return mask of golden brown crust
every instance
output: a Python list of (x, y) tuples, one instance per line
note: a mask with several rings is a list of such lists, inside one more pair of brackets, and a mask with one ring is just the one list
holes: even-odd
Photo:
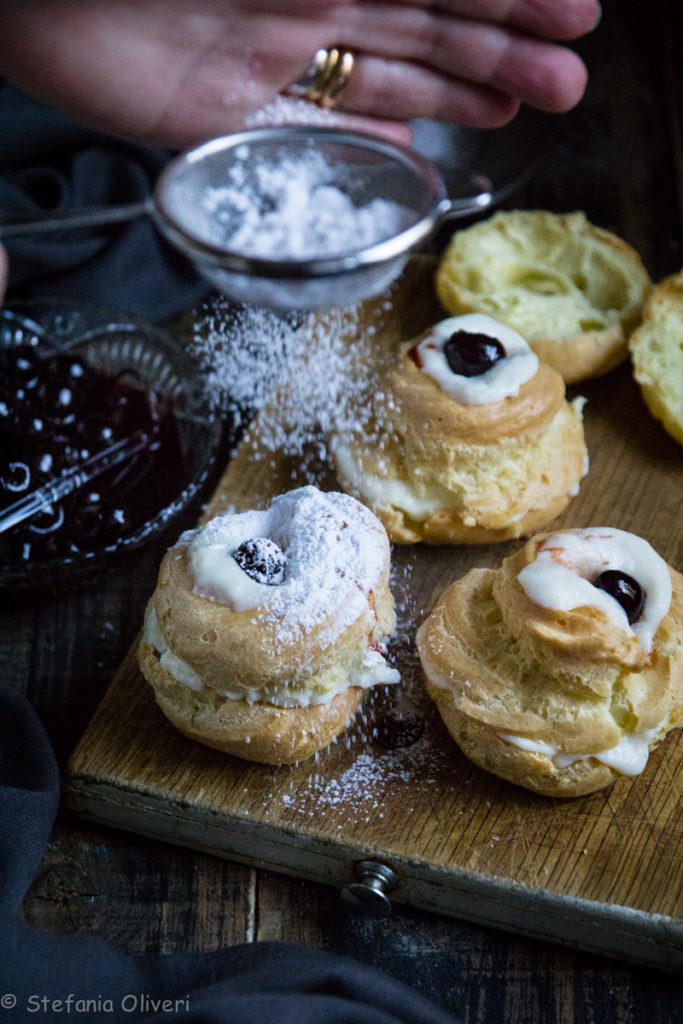
[(542, 360), (557, 370), (568, 384), (604, 374), (622, 362), (627, 354), (627, 339), (640, 320), (643, 305), (650, 290), (650, 280), (637, 252), (621, 238), (590, 223), (580, 211), (562, 215), (541, 211), (503, 211), (454, 235), (438, 266), (435, 288), (445, 309), (455, 315), (473, 312), (486, 313), (519, 331)]
[[(166, 716), (186, 735), (210, 746), (248, 759), (270, 763), (294, 763), (322, 749), (343, 730), (363, 698), (365, 688), (383, 681), (396, 681), (397, 673), (386, 666), (381, 655), (383, 642), (395, 627), (394, 601), (389, 586), (390, 550), (386, 532), (363, 506), (344, 495), (323, 493), (310, 486), (275, 498), (270, 512), (284, 517), (281, 537), (286, 566), (284, 577), (274, 589), (264, 584), (250, 592), (259, 604), (240, 611), (233, 606), (242, 595), (243, 579), (231, 556), (234, 532), (243, 526), (245, 517), (227, 514), (212, 519), (199, 530), (186, 533), (162, 560), (156, 588), (148, 604), (143, 634), (138, 649), (138, 663)], [(261, 513), (246, 513), (248, 529), (282, 529)], [(191, 562), (189, 544), (208, 552), (206, 563)], [(235, 592), (220, 588), (237, 571)], [(217, 566), (218, 587), (211, 591), (207, 584)], [(209, 566), (206, 575), (195, 578), (196, 564)]]
[(408, 352), (432, 331), (428, 330), (403, 349), (401, 356), (394, 367), (388, 371), (379, 386), (379, 390), (392, 396), (393, 401), (400, 410), (400, 421), (427, 425), (427, 429), (420, 431), (426, 456), (433, 456), (456, 436), (462, 443), (491, 444), (505, 438), (511, 438), (541, 429), (549, 424), (563, 404), (565, 389), (561, 376), (548, 366), (540, 364), (536, 373), (520, 387), (518, 394), (493, 403), (481, 405), (465, 405), (449, 396), (432, 377), (420, 370)]
[(427, 680), (426, 687), (429, 694), (435, 702), (447, 729), (462, 751), (471, 761), (483, 769), (524, 788), (542, 795), (554, 797), (576, 797), (588, 794), (611, 784), (620, 776), (615, 770), (594, 760), (579, 761), (559, 772), (548, 757), (541, 754), (522, 750), (501, 739), (491, 728), (457, 712), (450, 696), (430, 685)]
[(635, 380), (640, 384), (644, 399), (653, 416), (658, 419), (673, 438), (683, 445), (683, 270), (668, 277), (655, 287), (645, 307), (642, 323), (632, 335), (629, 342)]
[[(544, 527), (565, 508), (585, 472), (587, 454), (579, 405), (570, 405), (564, 399), (564, 383), (557, 372), (541, 364), (536, 374), (520, 388), (519, 394), (488, 405), (464, 405), (447, 394), (431, 376), (419, 369), (408, 353), (419, 339), (407, 346), (397, 364), (381, 378), (372, 415), (359, 431), (343, 439), (343, 451), (332, 445), (339, 480), (344, 488), (367, 504), (384, 525), (391, 540), (398, 543), (490, 543), (526, 535)], [(400, 482), (417, 502), (416, 508), (373, 486), (372, 480)]]
[[(550, 796), (578, 796), (609, 785), (620, 773), (588, 755), (614, 748), (624, 735), (656, 729), (651, 747), (683, 719), (683, 576), (670, 568), (674, 598), (656, 633), (654, 651), (648, 656), (630, 634), (613, 623), (599, 609), (586, 607), (563, 613), (541, 607), (530, 600), (516, 578), (519, 571), (534, 558), (543, 537), (533, 538), (516, 554), (504, 560), (500, 570), (473, 570), (444, 593), (432, 613), (418, 630), (417, 645), (429, 691), (454, 739), (475, 763), (516, 784)], [(501, 734), (516, 736), (581, 759), (561, 767), (546, 753), (524, 750), (502, 738)]]
[(430, 544), (481, 544), (496, 543), (527, 536), (546, 525), (561, 514), (571, 499), (568, 487), (564, 492), (546, 500), (542, 508), (532, 510), (504, 526), (498, 527), (486, 527), (472, 520), (472, 516), (452, 510), (445, 510), (431, 514), (426, 519), (418, 521), (396, 508), (377, 506), (374, 510), (377, 517), (381, 520), (393, 542), (407, 544), (423, 542)]
[(143, 674), (153, 688), (158, 705), (165, 715), (182, 734), (207, 746), (247, 760), (269, 764), (291, 764), (304, 760), (325, 747), (344, 730), (364, 698), (365, 692), (361, 687), (352, 687), (332, 698), (329, 703), (296, 708), (283, 708), (264, 702), (253, 703), (222, 697), (207, 686), (198, 692), (175, 680), (160, 664), (158, 653), (152, 645), (142, 640), (138, 648), (138, 660)]
[(196, 593), (188, 562), (187, 548), (180, 544), (169, 550), (161, 562), (157, 586), (152, 598), (159, 626), (170, 649), (202, 678), (205, 685), (221, 690), (257, 690), (307, 677), (347, 658), (354, 650), (366, 646), (370, 635), (378, 639), (391, 633), (394, 621), (393, 600), (389, 587), (389, 546), (383, 531), (378, 536), (378, 543), (385, 546), (385, 568), (377, 585), (371, 592), (363, 613), (341, 631), (334, 628), (334, 608), (323, 623), (296, 634), (282, 635), (282, 623), (253, 609), (238, 611)]

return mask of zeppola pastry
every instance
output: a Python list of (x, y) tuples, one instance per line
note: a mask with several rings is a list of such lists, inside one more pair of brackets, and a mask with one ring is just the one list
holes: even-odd
[(417, 632), (417, 644), (428, 690), (453, 738), (472, 761), (496, 775), (544, 795), (574, 797), (605, 787), (621, 776), (634, 776), (644, 771), (650, 751), (675, 727), (683, 725), (683, 575), (668, 566), (643, 538), (613, 528), (591, 528), (535, 536), (497, 570), (476, 568), (448, 588)]
[(580, 398), (568, 404), (562, 378), (556, 371), (541, 363), (520, 334), (489, 317), (477, 314), (443, 320), (400, 348), (394, 364), (381, 379), (370, 410), (360, 418), (357, 430), (331, 438), (330, 447), (341, 486), (371, 508), (384, 524), (392, 542), (411, 543), (422, 540), (433, 543), (487, 543), (530, 534), (556, 518), (576, 492), (587, 467)]
[(138, 662), (163, 712), (182, 733), (209, 746), (254, 761), (285, 765), (305, 759), (330, 743), (345, 728), (371, 685), (397, 682), (400, 674), (386, 663), (384, 641), (395, 627), (394, 603), (389, 587), (389, 544), (383, 527), (365, 507), (349, 496), (306, 486), (275, 498), (268, 509), (218, 515), (197, 530), (185, 532), (164, 557), (138, 649)]
[(445, 309), (452, 314), (479, 312), (492, 316), (521, 333), (541, 359), (559, 371), (567, 384), (600, 375), (622, 362), (627, 357), (627, 339), (639, 321), (650, 287), (650, 279), (636, 251), (619, 237), (590, 223), (582, 212), (560, 215), (542, 211), (513, 211), (500, 213), (454, 234), (437, 269), (436, 290)]
[(631, 337), (629, 343), (635, 379), (640, 384), (644, 400), (652, 413), (678, 442), (683, 444), (683, 270), (667, 278), (654, 288), (644, 310), (643, 321)]

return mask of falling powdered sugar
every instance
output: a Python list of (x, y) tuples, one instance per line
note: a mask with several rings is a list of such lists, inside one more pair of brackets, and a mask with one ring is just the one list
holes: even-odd
[(379, 585), (389, 553), (388, 544), (378, 523), (367, 509), (348, 495), (320, 491), (311, 485), (277, 496), (268, 509), (216, 516), (196, 531), (185, 532), (180, 542), (187, 547), (196, 592), (207, 598), (235, 605), (235, 581), (244, 575), (235, 569), (232, 551), (247, 538), (268, 537), (286, 553), (286, 572), (280, 586), (252, 585), (253, 593), (246, 591), (247, 602), (238, 606), (241, 610), (254, 607), (259, 623), (264, 627), (263, 644), (274, 648), (273, 654), (296, 643), (302, 636), (317, 628), (321, 647), (334, 641), (337, 635), (368, 610), (368, 593)]
[(345, 119), (343, 115), (339, 115), (329, 108), (319, 107), (305, 100), (283, 95), (279, 95), (263, 107), (247, 116), (243, 124), (246, 129), (261, 127), (289, 125), (308, 125), (337, 126), (343, 124)]
[(206, 388), (216, 414), (228, 416), (239, 425), (258, 415), (258, 429), (255, 436), (244, 443), (253, 444), (255, 456), (265, 453), (298, 457), (298, 481), (318, 482), (322, 466), (328, 462), (328, 438), (334, 434), (346, 434), (357, 424), (360, 413), (371, 406), (370, 398), (376, 387), (376, 371), (368, 354), (381, 320), (382, 310), (391, 308), (388, 300), (377, 299), (378, 316), (369, 323), (357, 307), (333, 308), (302, 318), (248, 306), (234, 306), (218, 295), (201, 312), (195, 328), (192, 349), (203, 369)]

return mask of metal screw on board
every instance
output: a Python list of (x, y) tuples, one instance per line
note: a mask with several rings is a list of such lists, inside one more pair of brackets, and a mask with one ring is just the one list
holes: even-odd
[(358, 862), (354, 865), (354, 873), (357, 880), (342, 888), (340, 896), (345, 903), (373, 918), (385, 918), (391, 915), (391, 902), (387, 894), (396, 888), (399, 883), (393, 870), (386, 865), (376, 861), (366, 860)]

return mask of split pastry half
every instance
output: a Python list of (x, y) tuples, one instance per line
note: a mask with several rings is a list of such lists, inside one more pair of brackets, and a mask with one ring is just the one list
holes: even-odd
[(654, 288), (644, 310), (643, 321), (631, 337), (629, 343), (634, 375), (641, 388), (644, 400), (653, 415), (678, 442), (683, 444), (683, 270), (668, 277)]
[(503, 211), (454, 234), (438, 266), (436, 285), (438, 297), (449, 314), (479, 312), (490, 315), (520, 332), (540, 358), (560, 372), (567, 384), (604, 374), (627, 358), (627, 340), (638, 323), (651, 286), (649, 276), (637, 252), (621, 238), (590, 223), (583, 213), (556, 214), (545, 211)]

